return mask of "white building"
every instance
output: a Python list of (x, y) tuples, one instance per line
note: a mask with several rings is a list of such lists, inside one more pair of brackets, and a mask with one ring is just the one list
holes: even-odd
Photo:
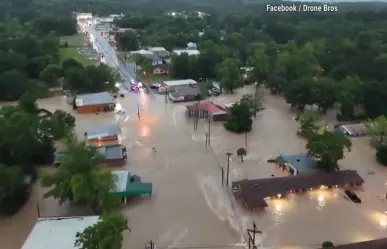
[(92, 13), (75, 13), (76, 17), (77, 20), (82, 19), (89, 19), (93, 18), (93, 17)]
[(186, 53), (190, 56), (199, 55), (200, 53), (201, 52), (195, 49), (176, 49), (172, 51), (174, 52), (172, 53), (179, 55), (183, 54), (181, 53)]
[(163, 86), (159, 88), (159, 91), (162, 92), (168, 91), (172, 91), (180, 87), (192, 86), (196, 86), (198, 84), (195, 80), (191, 79), (185, 79), (181, 80), (177, 80), (165, 81), (163, 82)]
[(39, 218), (33, 229), (29, 235), (21, 249), (78, 249), (79, 247), (74, 246), (76, 234), (83, 231), (86, 228), (95, 224), (99, 221), (99, 216), (86, 216), (84, 217), (61, 217)]
[(197, 44), (192, 42), (188, 42), (190, 43), (187, 43), (187, 49), (195, 49), (196, 51), (197, 47)]
[(141, 49), (142, 50), (132, 51), (131, 50), (130, 55), (152, 55), (153, 53), (147, 50)]
[(169, 52), (163, 47), (150, 47), (148, 50), (154, 54), (156, 56), (161, 57), (159, 58), (164, 58), (169, 56)]

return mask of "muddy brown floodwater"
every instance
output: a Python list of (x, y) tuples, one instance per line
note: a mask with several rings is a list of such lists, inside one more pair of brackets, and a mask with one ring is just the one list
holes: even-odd
[[(267, 159), (275, 157), (280, 153), (294, 153), (305, 152), (305, 141), (296, 136), (297, 124), (288, 106), (282, 98), (272, 96), (264, 92), (263, 99), (266, 109), (258, 114), (254, 121), (253, 131), (248, 135), (247, 155), (243, 165), (235, 154), (237, 149), (245, 146), (245, 136), (228, 133), (221, 125), (214, 122), (211, 126), (211, 149), (205, 149), (205, 134), (208, 130), (208, 122), (200, 121), (198, 130), (194, 131), (192, 121), (186, 119), (184, 112), (184, 104), (164, 103), (164, 96), (129, 93), (123, 98), (118, 99), (118, 108), (125, 110), (125, 114), (111, 113), (80, 115), (74, 113), (63, 97), (57, 97), (38, 101), (40, 106), (49, 110), (62, 109), (73, 113), (76, 117), (76, 132), (81, 138), (86, 129), (99, 124), (120, 123), (122, 130), (121, 142), (128, 148), (128, 161), (124, 168), (148, 181), (154, 183), (152, 199), (144, 198), (132, 201), (122, 211), (129, 219), (130, 233), (125, 233), (123, 248), (143, 248), (149, 240), (153, 240), (157, 247), (219, 246), (240, 247), (244, 246), (241, 242), (245, 241), (246, 231), (254, 221), (263, 233), (257, 237), (258, 244), (265, 248), (291, 249), (296, 248), (318, 248), (325, 239), (340, 244), (384, 237), (386, 232), (387, 218), (383, 213), (387, 205), (385, 198), (387, 190), (386, 180), (387, 170), (376, 163), (373, 149), (369, 147), (367, 138), (354, 138), (352, 151), (346, 153), (345, 158), (340, 164), (344, 169), (356, 169), (366, 182), (362, 191), (357, 192), (363, 203), (357, 206), (346, 199), (342, 190), (321, 190), (309, 192), (303, 195), (291, 195), (284, 199), (271, 200), (265, 211), (252, 213), (245, 210), (229, 196), (231, 191), (221, 186), (221, 175), (219, 166), (227, 163), (226, 151), (234, 153), (230, 160), (231, 180), (262, 178), (282, 175), (273, 165), (266, 163)], [(0, 249), (19, 249), (37, 219), (36, 204), (38, 200), (42, 216), (81, 215), (86, 212), (65, 206), (59, 207), (54, 200), (42, 200), (43, 190), (37, 186), (30, 201), (15, 217), (0, 220)], [(212, 100), (223, 104), (237, 101), (243, 93), (253, 92), (251, 87), (247, 87), (232, 95), (222, 95)], [(137, 116), (137, 104), (140, 108), (140, 120)], [(152, 147), (159, 151), (154, 154)]]

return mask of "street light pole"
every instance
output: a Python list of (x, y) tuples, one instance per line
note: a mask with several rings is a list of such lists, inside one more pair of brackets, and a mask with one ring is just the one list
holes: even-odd
[(209, 115), (208, 118), (208, 145), (211, 146), (210, 140), (211, 128), (211, 120)]
[(245, 145), (247, 149), (247, 147), (248, 133), (246, 130), (245, 137)]
[(256, 117), (257, 109), (257, 98), (258, 84), (259, 83), (255, 82), (255, 87), (254, 102), (254, 117)]
[(228, 152), (226, 153), (227, 157), (227, 166), (226, 179), (226, 183), (227, 187), (229, 183), (229, 172), (230, 160), (230, 156), (234, 154), (230, 152)]

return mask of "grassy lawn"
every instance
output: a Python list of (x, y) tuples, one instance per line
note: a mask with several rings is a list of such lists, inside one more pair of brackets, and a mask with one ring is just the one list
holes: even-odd
[(67, 42), (70, 47), (83, 47), (85, 45), (85, 41), (86, 42), (84, 37), (83, 34), (79, 33), (71, 36), (61, 36), (60, 39), (60, 44)]
[(78, 52), (75, 47), (69, 47), (67, 48), (60, 48), (59, 50), (60, 60), (61, 62), (67, 59), (71, 59), (70, 58), (74, 59), (78, 61), (84, 65), (87, 66), (91, 65), (95, 65), (98, 61), (99, 60), (90, 59), (86, 56), (78, 53)]
[(64, 60), (72, 58), (78, 61), (84, 65), (86, 66), (90, 65), (94, 65), (99, 61), (94, 59), (89, 59), (89, 56), (87, 55), (80, 54), (76, 49), (80, 47), (85, 47), (86, 40), (85, 39), (83, 35), (84, 34), (79, 33), (71, 36), (64, 36), (60, 37), (60, 44), (62, 44), (66, 42), (68, 43), (69, 47), (65, 48), (61, 48), (59, 49), (60, 59), (61, 63)]

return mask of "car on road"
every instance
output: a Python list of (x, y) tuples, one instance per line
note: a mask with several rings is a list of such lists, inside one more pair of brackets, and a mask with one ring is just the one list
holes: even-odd
[(361, 199), (353, 192), (349, 190), (345, 190), (347, 191), (344, 191), (348, 198), (355, 203), (361, 203)]
[(162, 85), (159, 83), (154, 83), (152, 84), (151, 84), (150, 88), (155, 89), (159, 89)]

